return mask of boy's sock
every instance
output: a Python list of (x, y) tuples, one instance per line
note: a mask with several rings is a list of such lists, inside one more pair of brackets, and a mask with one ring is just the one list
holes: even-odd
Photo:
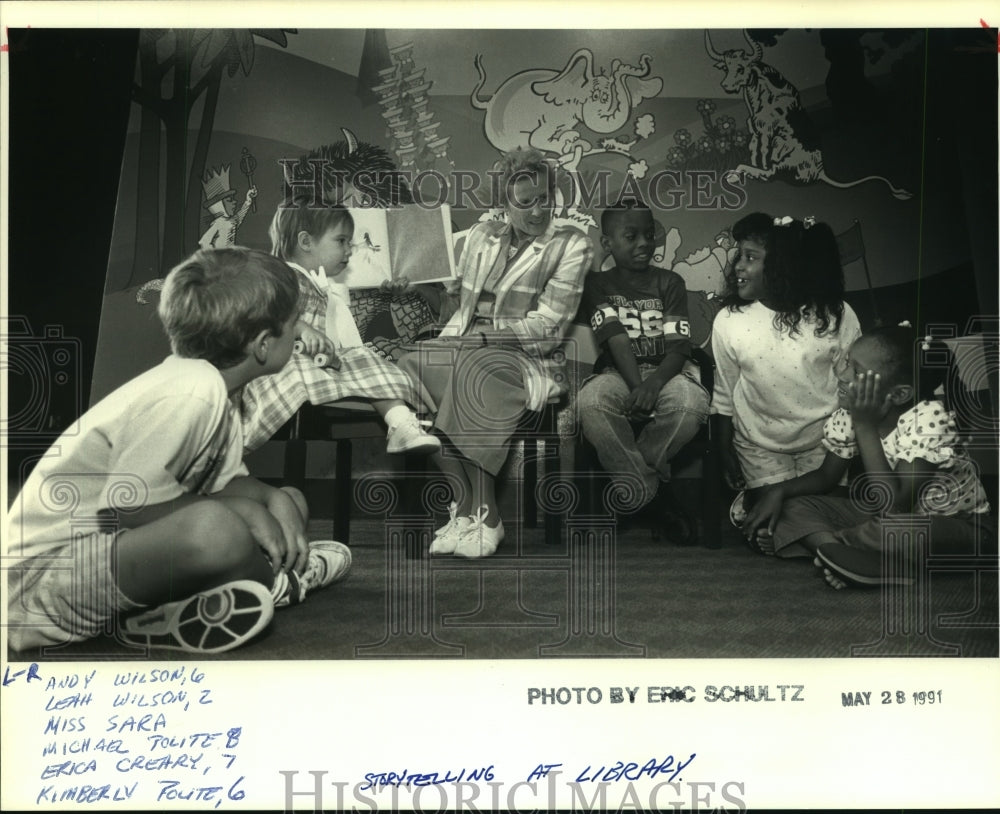
[(404, 405), (398, 405), (388, 410), (383, 418), (388, 426), (387, 445), (387, 452), (391, 454), (404, 453), (414, 453), (427, 454), (440, 450), (441, 446), (440, 440), (426, 431), (425, 427), (429, 427), (431, 423), (420, 421), (414, 412)]
[(279, 572), (276, 576), (270, 592), (276, 607), (283, 607), (300, 603), (308, 593), (323, 587), (343, 577), (349, 570), (352, 560), (350, 549), (344, 544), (334, 541), (314, 541), (309, 543), (309, 553), (306, 567), (302, 575), (291, 572)]
[(410, 408), (404, 405), (398, 405), (389, 409), (384, 416), (384, 420), (388, 428), (392, 429), (409, 420), (413, 413)]

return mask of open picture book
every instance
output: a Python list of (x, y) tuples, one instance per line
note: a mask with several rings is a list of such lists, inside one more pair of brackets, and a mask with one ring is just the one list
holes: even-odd
[(384, 282), (406, 278), (413, 284), (442, 282), (455, 278), (455, 266), (450, 213), (450, 206), (444, 205), (432, 209), (416, 205), (409, 205), (391, 209), (369, 208), (349, 208), (355, 224), (351, 259), (340, 281), (353, 288), (371, 288), (381, 286)]

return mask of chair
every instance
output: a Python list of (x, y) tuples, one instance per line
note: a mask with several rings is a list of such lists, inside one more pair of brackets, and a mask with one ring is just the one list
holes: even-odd
[(307, 440), (333, 440), (336, 446), (335, 477), (333, 490), (334, 538), (349, 545), (352, 502), (351, 475), (352, 471), (352, 440), (366, 438), (385, 438), (386, 429), (382, 419), (370, 404), (364, 401), (344, 400), (332, 405), (304, 405), (289, 422), (287, 439), (285, 443), (283, 467), (283, 480), (285, 484), (304, 490), (306, 474)]
[(865, 275), (865, 279), (871, 302), (874, 325), (879, 327), (882, 323), (879, 313), (869, 268), (867, 263), (865, 248), (860, 221), (854, 218), (853, 224), (850, 228), (835, 236), (842, 268), (855, 262), (861, 262)]

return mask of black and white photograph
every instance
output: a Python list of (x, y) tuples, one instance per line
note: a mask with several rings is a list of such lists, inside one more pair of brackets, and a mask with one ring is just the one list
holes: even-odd
[[(974, 807), (995, 804), (1000, 650), (997, 545), (1000, 338), (997, 119), (1000, 9), (959, 4), (938, 19), (876, 6), (855, 20), (826, 6), (723, 13), (646, 3), (573, 4), (289, 4), (2, 3), (4, 248), (3, 366), (4, 544), (3, 808), (358, 810), (745, 810), (761, 807)], [(933, 753), (938, 780), (913, 782)], [(941, 734), (966, 733), (945, 750)]]

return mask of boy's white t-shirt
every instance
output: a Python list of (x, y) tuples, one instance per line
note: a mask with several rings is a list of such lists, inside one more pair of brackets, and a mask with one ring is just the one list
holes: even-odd
[(796, 335), (774, 327), (775, 312), (757, 301), (734, 311), (724, 308), (715, 317), (712, 334), (712, 347), (716, 365), (716, 374), (711, 413), (732, 416), (735, 432), (746, 441), (769, 451), (791, 453), (814, 448), (822, 441), (824, 423), (837, 407), (837, 380), (833, 370), (834, 361), (861, 335), (860, 325), (852, 308), (846, 303), (838, 332), (815, 336), (815, 321), (803, 317)]
[(18, 563), (56, 550), (73, 540), (73, 519), (84, 525), (109, 509), (123, 512), (166, 502), (188, 493), (212, 494), (221, 490), (235, 477), (249, 475), (242, 459), (242, 430), (238, 412), (229, 398), (224, 381), (218, 370), (208, 361), (171, 356), (111, 393), (89, 410), (57, 440), (38, 463), (14, 502), (9, 516), (7, 553)]

